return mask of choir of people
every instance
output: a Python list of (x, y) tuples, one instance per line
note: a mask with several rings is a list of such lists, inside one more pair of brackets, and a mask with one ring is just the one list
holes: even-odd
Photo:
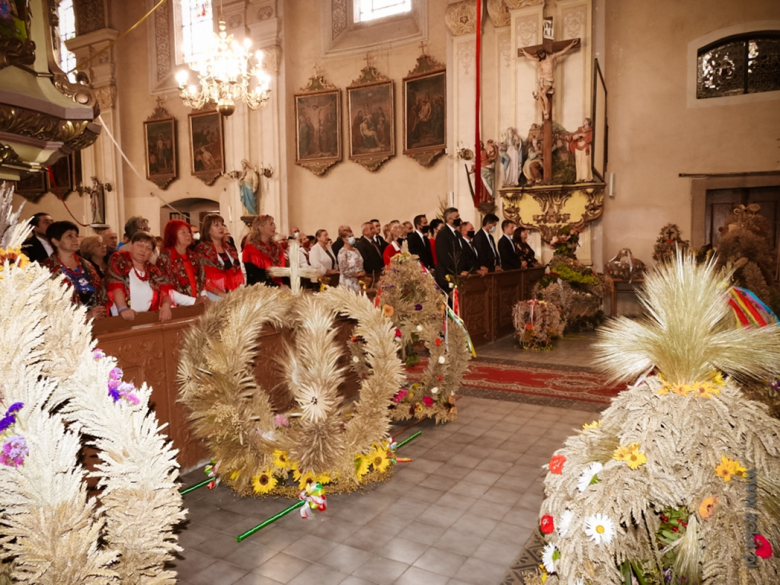
[(256, 216), (238, 252), (222, 217), (212, 212), (204, 217), (200, 229), (180, 220), (169, 220), (160, 239), (151, 235), (148, 220), (138, 216), (130, 218), (125, 225), (123, 241), (118, 242), (116, 233), (109, 229), (100, 235), (80, 238), (78, 225), (67, 221), (53, 221), (47, 213), (36, 213), (30, 220), (33, 232), (22, 247), (29, 258), (48, 267), (54, 275), (64, 275), (74, 304), (85, 306), (91, 320), (115, 315), (132, 321), (139, 312), (158, 311), (160, 321), (170, 320), (172, 307), (211, 303), (244, 285), (286, 286), (287, 280), (269, 275), (268, 268), (289, 266), (289, 239), (300, 243), (298, 263), (315, 269), (318, 274), (308, 286), (313, 288), (322, 282), (359, 291), (371, 286), (394, 257), (402, 252), (404, 244), (435, 277), (440, 287), (446, 292), (453, 277), (530, 267), (537, 265), (533, 250), (527, 242), (528, 231), (507, 219), (501, 223), (502, 236), (496, 241), (493, 235), (500, 220), (492, 213), (482, 219), (481, 229), (461, 220), (457, 208), (447, 208), (440, 219), (428, 220), (425, 215), (416, 215), (412, 221), (393, 220), (383, 227), (377, 218), (363, 223), (357, 239), (349, 225), (340, 225), (335, 242), (324, 228), (309, 237), (293, 226), (289, 238), (278, 237), (274, 218), (268, 215)]

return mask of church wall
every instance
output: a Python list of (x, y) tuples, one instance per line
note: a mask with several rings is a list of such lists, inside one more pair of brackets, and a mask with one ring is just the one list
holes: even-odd
[[(418, 42), (392, 48), (384, 46), (370, 51), (372, 62), (379, 72), (394, 81), (396, 156), (388, 160), (374, 173), (349, 160), (349, 129), (346, 88), (360, 76), (360, 71), (366, 65), (365, 52), (333, 56), (323, 56), (323, 36), (322, 10), (312, 8), (319, 3), (305, 1), (285, 3), (285, 35), (284, 59), (287, 67), (287, 99), (292, 112), (294, 94), (306, 85), (315, 64), (319, 66), (326, 81), (342, 90), (342, 137), (344, 160), (319, 177), (295, 164), (295, 124), (288, 123), (285, 132), (288, 171), (289, 225), (299, 226), (305, 233), (312, 234), (319, 228), (326, 228), (333, 239), (340, 224), (349, 224), (358, 237), (361, 223), (376, 217), (384, 224), (392, 219), (411, 220), (416, 214), (427, 213), (429, 220), (436, 215), (440, 199), (446, 199), (448, 191), (448, 158), (442, 155), (430, 168), (425, 168), (412, 159), (403, 155), (403, 77), (414, 68), (420, 49)], [(428, 37), (425, 51), (441, 63), (446, 61), (446, 28), (444, 22), (445, 2), (431, 1), (427, 5)], [(447, 124), (453, 121), (449, 115)]]
[(739, 99), (705, 107), (690, 107), (688, 100), (689, 77), (696, 75), (686, 59), (690, 42), (727, 27), (780, 18), (780, 8), (775, 0), (728, 1), (724, 0), (690, 1), (660, 0), (656, 2), (606, 2), (606, 58), (605, 77), (607, 86), (609, 127), (608, 172), (615, 173), (615, 197), (606, 199), (603, 221), (603, 258), (609, 260), (620, 248), (628, 247), (643, 261), (652, 263), (652, 248), (662, 226), (670, 222), (679, 224), (684, 239), (691, 238), (691, 179), (678, 177), (679, 173), (714, 173), (767, 171), (780, 169), (777, 140), (780, 123), (780, 95), (764, 94), (762, 99), (746, 103)]

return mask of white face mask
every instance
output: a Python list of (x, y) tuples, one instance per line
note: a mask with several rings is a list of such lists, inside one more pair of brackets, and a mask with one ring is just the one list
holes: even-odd
[(293, 233), (294, 238), (296, 238), (296, 240), (299, 236), (300, 235), (298, 231), (297, 231)]
[(349, 245), (354, 245), (356, 240), (355, 239), (353, 236), (350, 236), (347, 241)]
[(490, 232), (488, 233), (494, 233), (495, 229), (495, 224), (491, 226), (488, 231)]

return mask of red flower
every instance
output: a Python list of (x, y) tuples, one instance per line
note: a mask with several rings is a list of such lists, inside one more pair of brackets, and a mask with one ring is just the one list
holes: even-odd
[(436, 338), (435, 341), (435, 345), (438, 347), (440, 347), (442, 343), (442, 342), (441, 338)]
[(554, 530), (554, 521), (552, 515), (547, 514), (541, 517), (540, 528), (542, 533), (547, 534), (551, 534)]
[(534, 330), (534, 326), (531, 324), (529, 323), (525, 325), (525, 329), (533, 331)]
[(551, 458), (549, 465), (549, 469), (551, 473), (559, 475), (563, 473), (563, 466), (566, 461), (566, 457), (563, 455), (556, 455)]
[(433, 405), (434, 401), (432, 397), (428, 396), (427, 396), (422, 399), (422, 400), (426, 407), (430, 407)]
[(402, 333), (400, 329), (395, 329), (395, 337), (398, 338), (402, 337)]
[(773, 549), (771, 543), (763, 536), (757, 533), (754, 537), (756, 548), (755, 554), (763, 559), (767, 559), (772, 557), (773, 553)]

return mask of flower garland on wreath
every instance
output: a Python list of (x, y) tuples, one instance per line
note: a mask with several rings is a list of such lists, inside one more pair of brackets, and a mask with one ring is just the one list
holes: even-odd
[[(375, 303), (393, 322), (396, 337), (401, 347), (399, 351), (407, 367), (407, 379), (393, 397), (394, 406), (391, 415), (394, 420), (407, 420), (413, 418), (432, 418), (439, 424), (457, 419), (455, 394), (459, 390), (471, 356), (470, 340), (462, 322), (447, 309), (446, 299), (427, 270), (404, 248), (403, 252), (393, 257), (379, 284)], [(360, 376), (369, 368), (359, 357), (361, 340), (353, 337), (353, 367)], [(419, 363), (421, 354), (427, 354), (427, 362), (421, 374), (409, 372)]]
[[(176, 573), (163, 567), (179, 549), (171, 528), (185, 517), (176, 481), (176, 452), (159, 429), (155, 415), (149, 409), (150, 388), (126, 383), (114, 359), (94, 349), (90, 325), (86, 322), (84, 309), (73, 305), (62, 277), (52, 279), (49, 270), (28, 261), (19, 249), (30, 228), (18, 222), (19, 212), (11, 212), (11, 190), (0, 187), (0, 345), (5, 351), (0, 367), (0, 502), (3, 528), (0, 543), (0, 582), (58, 585), (126, 583), (175, 584)], [(99, 477), (100, 504), (87, 496), (86, 472), (78, 461), (79, 452), (88, 435), (102, 460), (90, 477)]]
[[(733, 329), (725, 290), (728, 280), (716, 271), (712, 262), (698, 266), (692, 256), (678, 255), (675, 263), (661, 263), (647, 278), (642, 300), (654, 316), (640, 323), (623, 317), (602, 329), (597, 349), (601, 367), (616, 379), (640, 381), (618, 395), (599, 420), (587, 425), (550, 458), (545, 486), (547, 497), (541, 507), (540, 529), (547, 543), (542, 553), (543, 572), (527, 576), (525, 583), (555, 585), (616, 583), (730, 585), (736, 583), (760, 584), (780, 582), (780, 562), (773, 552), (780, 539), (780, 422), (770, 416), (765, 406), (746, 398), (734, 378), (721, 375), (775, 375), (780, 374), (780, 328), (777, 324), (755, 329)], [(648, 377), (655, 366), (660, 373)]]
[[(310, 484), (319, 482), (330, 493), (350, 492), (368, 483), (387, 480), (393, 474), (394, 447), (388, 434), (390, 422), (388, 414), (391, 400), (401, 382), (401, 365), (396, 355), (397, 347), (391, 323), (366, 297), (343, 288), (327, 288), (324, 292), (297, 296), (284, 289), (259, 286), (236, 290), (218, 303), (213, 303), (184, 338), (179, 369), (180, 399), (190, 409), (193, 433), (207, 444), (214, 461), (212, 473), (241, 495), (280, 495), (295, 497)], [(254, 359), (263, 351), (256, 341), (264, 324), (295, 330), (295, 339), (282, 360), (285, 383), (296, 405), (290, 412), (275, 412), (266, 392), (258, 385), (253, 372)], [(337, 390), (344, 377), (338, 361), (342, 351), (336, 342), (335, 316), (341, 314), (357, 321), (353, 334), (363, 340), (361, 357), (371, 368), (361, 380), (359, 400), (349, 407), (342, 405)]]
[(523, 349), (536, 350), (554, 350), (553, 341), (562, 336), (565, 324), (561, 321), (559, 308), (555, 305), (542, 300), (533, 300), (527, 301), (521, 301), (516, 304), (513, 310), (513, 320), (515, 328), (515, 335)]

